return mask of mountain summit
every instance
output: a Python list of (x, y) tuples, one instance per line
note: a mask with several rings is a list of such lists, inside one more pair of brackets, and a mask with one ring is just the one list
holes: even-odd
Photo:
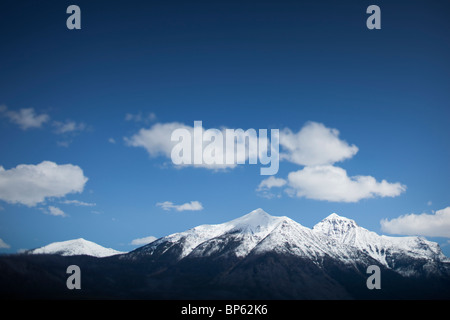
[(96, 257), (106, 257), (110, 256), (125, 253), (110, 248), (106, 248), (95, 243), (82, 238), (77, 239), (59, 242), (55, 242), (42, 247), (26, 251), (27, 254), (56, 254), (64, 256), (68, 256), (85, 255)]

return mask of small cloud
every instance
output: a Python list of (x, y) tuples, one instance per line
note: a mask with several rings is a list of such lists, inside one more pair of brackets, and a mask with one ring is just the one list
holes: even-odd
[(164, 201), (166, 202), (157, 203), (156, 205), (161, 207), (164, 211), (169, 211), (173, 209), (177, 211), (198, 211), (203, 209), (203, 208), (202, 204), (198, 201), (193, 201), (179, 205), (175, 205), (174, 203), (169, 201)]
[(432, 201), (428, 201), (427, 204), (429, 206), (433, 205), (432, 204)]
[(433, 237), (445, 237), (450, 238), (450, 207), (445, 208), (437, 211), (433, 214), (421, 213), (423, 214), (407, 214), (390, 220), (384, 219), (380, 221), (382, 231), (392, 234), (407, 235), (417, 235)]
[(71, 142), (72, 141), (68, 141), (68, 140), (66, 141), (57, 141), (57, 145), (61, 147), (65, 147), (65, 148), (69, 147), (69, 146)]
[(66, 217), (67, 215), (66, 216), (65, 212), (58, 208), (53, 206), (49, 206), (48, 208), (48, 212), (44, 212), (50, 215), (57, 216)]
[(78, 123), (74, 121), (70, 120), (66, 120), (65, 122), (58, 121), (54, 121), (52, 124), (55, 129), (53, 132), (62, 138), (62, 140), (56, 142), (58, 146), (67, 147), (72, 143), (74, 137), (81, 133), (90, 129), (85, 123)]
[(273, 176), (270, 176), (269, 178), (262, 180), (257, 189), (259, 191), (267, 189), (270, 189), (274, 187), (280, 187), (284, 186), (287, 182), (286, 180), (281, 178), (277, 178)]
[(140, 112), (136, 114), (127, 113), (125, 116), (125, 120), (127, 121), (140, 122), (148, 123), (153, 121), (156, 119), (156, 115), (152, 112), (148, 113), (145, 115), (141, 112)]
[(145, 245), (150, 243), (156, 240), (157, 240), (157, 238), (153, 236), (147, 236), (149, 237), (140, 238), (132, 240), (131, 245)]
[(76, 206), (96, 206), (96, 204), (94, 203), (90, 203), (84, 202), (77, 200), (65, 200), (60, 202), (63, 204), (66, 204), (70, 205), (72, 204)]
[(9, 110), (5, 105), (0, 106), (0, 114), (6, 117), (13, 123), (17, 124), (22, 130), (26, 130), (34, 128), (39, 128), (45, 123), (49, 121), (50, 117), (46, 114), (36, 114), (33, 108), (25, 108), (18, 111)]
[(111, 138), (109, 138), (108, 141), (109, 143), (114, 144), (116, 143), (115, 139)]
[(286, 185), (287, 181), (286, 180), (281, 178), (277, 178), (273, 176), (270, 176), (269, 178), (262, 180), (256, 190), (258, 193), (258, 195), (264, 198), (270, 199), (275, 198), (281, 198), (281, 194), (275, 194), (269, 190), (273, 188), (280, 188)]
[(6, 243), (1, 239), (0, 240), (0, 249), (9, 249), (10, 247), (10, 245)]
[(55, 128), (55, 133), (58, 134), (76, 133), (81, 132), (87, 129), (87, 128), (86, 124), (82, 123), (75, 123), (77, 122), (71, 120), (67, 120), (66, 122), (55, 121), (54, 120), (53, 125)]

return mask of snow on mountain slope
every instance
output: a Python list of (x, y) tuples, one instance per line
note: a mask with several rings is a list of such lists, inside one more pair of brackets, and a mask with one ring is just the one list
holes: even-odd
[(123, 259), (137, 259), (143, 256), (157, 258), (166, 257), (171, 261), (175, 262), (187, 257), (202, 258), (215, 256), (244, 258), (251, 253), (258, 254), (269, 252), (292, 255), (310, 259), (319, 265), (325, 256), (347, 264), (354, 265), (378, 262), (386, 267), (407, 275), (413, 275), (416, 269), (438, 270), (437, 263), (450, 261), (443, 255), (438, 245), (419, 237), (393, 237), (381, 236), (357, 225), (355, 221), (333, 213), (310, 229), (285, 216), (277, 217), (269, 215), (261, 209), (257, 209), (239, 218), (221, 224), (209, 225), (203, 225), (164, 237), (124, 255)]
[[(242, 257), (249, 253), (253, 247), (275, 228), (283, 219), (283, 217), (275, 217), (268, 214), (261, 209), (257, 209), (243, 216), (225, 223), (212, 225), (201, 225), (183, 232), (177, 233), (158, 239), (150, 244), (136, 250), (131, 255), (151, 254), (160, 246), (164, 243), (164, 250), (159, 254), (163, 254), (175, 245), (182, 245), (181, 251), (178, 258), (181, 259), (192, 253), (196, 249), (195, 255), (210, 255), (214, 253), (224, 241), (228, 242), (240, 239), (241, 244), (235, 248), (234, 252), (238, 257)], [(211, 240), (217, 245), (210, 243), (206, 243)]]
[(415, 259), (436, 260), (446, 260), (437, 243), (432, 242), (420, 237), (391, 237), (377, 234), (357, 225), (355, 221), (338, 215), (333, 213), (313, 227), (313, 231), (318, 234), (323, 235), (328, 243), (328, 247), (343, 250), (357, 250), (365, 253), (387, 267), (392, 267), (392, 260), (386, 258), (400, 254), (404, 256), (409, 256)]
[(325, 255), (327, 250), (323, 245), (322, 239), (313, 233), (311, 229), (307, 228), (287, 217), (283, 217), (282, 221), (255, 247), (255, 253), (260, 253), (272, 251), (279, 253), (285, 253), (312, 258), (315, 259)]
[(106, 248), (99, 245), (93, 242), (80, 238), (78, 239), (71, 240), (60, 242), (55, 242), (45, 246), (35, 249), (29, 250), (25, 253), (32, 254), (56, 254), (64, 256), (87, 255), (97, 257), (105, 257), (125, 253), (110, 248)]

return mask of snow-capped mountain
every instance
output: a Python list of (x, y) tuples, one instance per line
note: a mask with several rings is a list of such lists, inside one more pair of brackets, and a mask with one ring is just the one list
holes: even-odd
[[(332, 213), (310, 229), (285, 216), (271, 216), (260, 208), (243, 216), (221, 224), (201, 225), (183, 232), (171, 234), (127, 253), (104, 248), (86, 240), (80, 239), (51, 244), (22, 255), (0, 257), (0, 296), (10, 296), (38, 298), (49, 297), (59, 297), (74, 298), (73, 292), (67, 289), (65, 271), (68, 265), (77, 264), (83, 274), (83, 290), (77, 293), (77, 297), (89, 298), (138, 299), (315, 299), (450, 299), (450, 260), (443, 255), (438, 245), (419, 237), (387, 237), (358, 226), (355, 221)], [(378, 264), (381, 275), (381, 290), (370, 290), (367, 286), (367, 267)]]
[(314, 232), (323, 236), (329, 249), (335, 251), (337, 254), (352, 251), (366, 254), (385, 267), (392, 269), (406, 276), (415, 274), (416, 271), (413, 265), (404, 264), (405, 260), (422, 261), (424, 270), (430, 272), (439, 270), (433, 270), (433, 264), (446, 263), (450, 263), (450, 260), (442, 252), (438, 244), (417, 236), (399, 237), (381, 236), (357, 225), (355, 221), (338, 215), (333, 213), (313, 227)]
[(65, 256), (87, 255), (101, 258), (125, 253), (110, 248), (106, 248), (95, 243), (82, 238), (77, 239), (59, 242), (55, 242), (42, 247), (26, 251), (27, 254), (55, 254)]
[(297, 256), (310, 259), (316, 263), (321, 263), (325, 257), (335, 259), (342, 263), (351, 265), (376, 263), (406, 276), (413, 275), (420, 271), (433, 272), (439, 272), (439, 264), (443, 263), (447, 265), (450, 261), (441, 251), (438, 244), (419, 237), (390, 237), (377, 234), (357, 225), (355, 221), (333, 213), (310, 229), (285, 216), (276, 217), (270, 215), (260, 208), (241, 217), (225, 223), (213, 225), (202, 225), (183, 232), (177, 233), (161, 238), (126, 255), (122, 258), (135, 260), (145, 257), (151, 257), (157, 259), (169, 257), (174, 261), (178, 261), (186, 257), (229, 257), (244, 258), (249, 255), (261, 254), (271, 252)]

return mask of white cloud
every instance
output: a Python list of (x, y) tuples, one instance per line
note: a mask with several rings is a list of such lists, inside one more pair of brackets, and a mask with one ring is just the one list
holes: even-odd
[(289, 185), (294, 191), (296, 196), (301, 197), (305, 197), (310, 199), (331, 201), (336, 202), (356, 202), (362, 199), (377, 197), (392, 197), (397, 196), (406, 190), (405, 186), (399, 183), (390, 183), (385, 180), (378, 182), (371, 176), (357, 176), (349, 177), (345, 169), (329, 165), (319, 166), (305, 167), (304, 169), (289, 173), (288, 178)]
[(280, 133), (280, 144), (284, 151), (280, 155), (280, 159), (287, 160), (296, 164), (307, 166), (332, 164), (352, 157), (358, 152), (358, 148), (354, 145), (350, 145), (346, 142), (340, 139), (338, 130), (325, 127), (323, 124), (315, 122), (307, 122), (298, 133), (294, 133), (288, 128), (283, 129)]
[(50, 117), (46, 114), (42, 114), (38, 115), (35, 112), (33, 108), (25, 108), (18, 111), (8, 110), (7, 106), (0, 106), (0, 112), (5, 116), (12, 122), (18, 125), (22, 130), (26, 130), (32, 128), (40, 128), (45, 122), (49, 121)]
[(150, 243), (156, 240), (157, 240), (157, 238), (153, 236), (147, 236), (149, 237), (140, 238), (132, 240), (131, 243), (133, 245), (145, 245)]
[(96, 206), (96, 204), (94, 203), (89, 203), (77, 200), (63, 200), (65, 201), (61, 201), (61, 203), (66, 204), (72, 204), (76, 206)]
[(258, 190), (270, 189), (274, 187), (283, 187), (287, 182), (286, 180), (281, 178), (277, 178), (273, 176), (270, 176), (269, 178), (262, 180), (257, 189)]
[[(226, 152), (221, 148), (212, 148), (217, 154), (211, 155), (213, 153), (206, 151), (210, 143), (206, 141), (213, 141), (215, 132), (210, 130), (206, 130), (202, 127), (202, 134), (198, 136), (194, 135), (194, 127), (176, 122), (171, 123), (156, 123), (150, 129), (141, 128), (138, 133), (129, 138), (124, 138), (127, 145), (137, 147), (143, 147), (151, 157), (163, 156), (171, 160), (173, 146), (174, 147), (180, 142), (171, 140), (172, 132), (178, 129), (182, 129), (187, 130), (193, 139), (199, 139), (192, 142), (192, 148), (196, 145), (202, 145), (203, 148), (201, 152), (203, 160), (201, 164), (178, 165), (178, 167), (187, 166), (207, 168), (212, 170), (233, 168), (236, 167), (236, 162), (240, 162), (244, 163), (251, 155), (257, 155), (258, 149), (253, 147), (245, 148), (244, 146), (258, 146), (258, 137), (254, 136), (250, 137), (246, 140), (246, 131), (236, 131), (236, 146), (234, 150), (236, 161), (230, 164), (226, 164)], [(214, 159), (222, 159), (223, 161), (219, 164), (214, 163)], [(226, 128), (222, 128), (220, 131), (224, 138)], [(266, 145), (269, 139), (265, 139)], [(259, 137), (262, 141), (264, 138)]]
[(407, 214), (390, 220), (384, 219), (380, 221), (382, 231), (392, 234), (407, 235), (417, 235), (435, 237), (446, 237), (450, 238), (450, 206), (437, 211), (433, 214), (421, 213), (423, 214)]
[(0, 249), (9, 249), (10, 247), (10, 245), (6, 243), (1, 239), (0, 240)]
[(160, 156), (162, 155), (170, 159), (172, 148), (176, 143), (171, 141), (171, 135), (173, 131), (179, 128), (183, 128), (188, 130), (192, 130), (192, 128), (180, 123), (173, 122), (164, 124), (158, 123), (154, 124), (151, 128), (147, 129), (143, 128), (137, 133), (130, 138), (125, 138), (125, 142), (130, 146), (139, 147), (143, 147), (148, 153), (152, 157)]
[(81, 132), (87, 129), (87, 128), (86, 124), (82, 123), (78, 123), (74, 121), (70, 120), (65, 121), (67, 122), (54, 121), (53, 124), (54, 128), (55, 126), (55, 133), (57, 134), (61, 134), (76, 133)]
[(42, 202), (47, 198), (58, 197), (62, 197), (70, 193), (78, 193), (82, 192), (88, 179), (84, 176), (83, 171), (80, 167), (70, 164), (59, 165), (50, 161), (44, 161), (36, 165), (29, 165), (23, 164), (19, 165), (14, 168), (6, 170), (0, 165), (0, 199), (10, 203), (18, 203), (32, 207)]
[(174, 203), (169, 201), (165, 201), (165, 202), (158, 203), (155, 205), (162, 207), (163, 210), (169, 211), (173, 209), (177, 211), (198, 211), (203, 209), (203, 208), (202, 204), (198, 201), (193, 201), (179, 205), (175, 205)]
[(64, 211), (59, 208), (53, 206), (49, 206), (48, 208), (48, 212), (45, 213), (55, 216), (60, 216), (65, 217), (67, 216)]
[(114, 144), (116, 143), (115, 139), (113, 138), (109, 138), (108, 141), (109, 143)]

